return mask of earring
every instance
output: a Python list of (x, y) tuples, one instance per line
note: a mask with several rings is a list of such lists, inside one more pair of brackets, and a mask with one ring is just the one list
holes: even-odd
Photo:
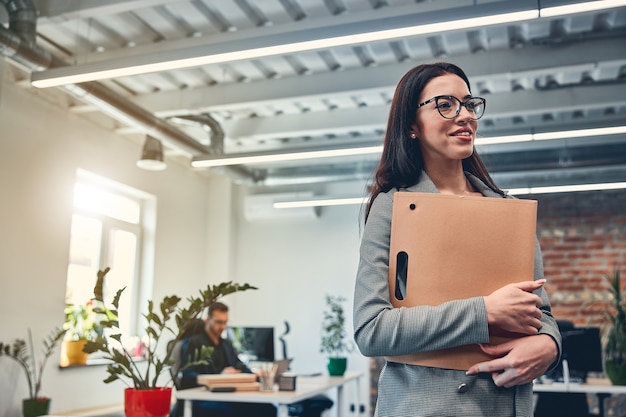
[(415, 132), (411, 132), (410, 134), (410, 138), (412, 139), (416, 139), (417, 137)]

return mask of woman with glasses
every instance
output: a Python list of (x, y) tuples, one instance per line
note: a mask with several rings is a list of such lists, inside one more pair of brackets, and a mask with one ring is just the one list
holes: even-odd
[[(474, 148), (479, 120), (485, 112), (486, 100), (472, 95), (468, 78), (458, 66), (446, 62), (416, 66), (404, 75), (397, 86), (390, 110), (382, 156), (376, 171), (366, 211), (354, 300), (354, 318), (355, 340), (361, 352), (367, 356), (384, 356), (388, 358), (379, 378), (376, 417), (438, 416), (483, 417), (532, 416), (532, 381), (556, 363), (560, 353), (560, 337), (543, 284), (543, 265), (538, 243), (535, 250), (534, 280), (507, 285), (486, 296), (450, 301), (440, 305), (394, 308), (391, 301), (388, 274), (393, 196), (396, 191), (407, 191), (496, 198), (510, 198), (494, 183)], [(443, 369), (393, 361), (393, 357), (468, 344), (480, 344), (482, 350), (496, 359), (472, 365), (468, 370)], [(489, 345), (489, 332), (493, 327), (530, 336), (511, 339), (500, 345)], [(454, 254), (450, 254), (450, 262), (454, 262)]]

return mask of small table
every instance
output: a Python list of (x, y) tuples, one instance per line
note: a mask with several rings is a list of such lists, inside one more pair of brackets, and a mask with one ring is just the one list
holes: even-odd
[(540, 383), (533, 383), (533, 392), (573, 393), (585, 393), (594, 394), (597, 396), (599, 405), (599, 416), (604, 416), (604, 399), (613, 394), (626, 394), (626, 386), (617, 386), (605, 384), (595, 384), (572, 382), (570, 379), (569, 365), (567, 359), (562, 359), (563, 376), (564, 382)]
[(598, 397), (599, 415), (604, 417), (604, 399), (613, 394), (626, 394), (626, 386), (605, 385), (581, 383), (558, 383), (535, 383), (533, 386), (533, 392), (545, 392), (568, 393), (585, 393), (594, 394)]
[(344, 408), (344, 384), (354, 381), (357, 386), (357, 408), (360, 403), (360, 380), (363, 376), (363, 372), (347, 372), (342, 376), (337, 377), (325, 376), (308, 377), (302, 376), (297, 377), (295, 391), (249, 391), (226, 393), (212, 392), (203, 387), (180, 390), (176, 392), (176, 399), (184, 402), (184, 417), (192, 417), (192, 400), (256, 403), (268, 403), (277, 405), (277, 417), (288, 417), (288, 405), (307, 399), (331, 389), (337, 389), (337, 404), (338, 416), (342, 416)]

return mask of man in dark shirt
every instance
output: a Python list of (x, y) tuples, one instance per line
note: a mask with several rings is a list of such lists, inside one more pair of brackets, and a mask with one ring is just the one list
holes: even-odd
[(181, 385), (182, 389), (199, 386), (196, 381), (197, 374), (211, 374), (251, 372), (249, 368), (238, 359), (238, 354), (230, 340), (221, 337), (227, 326), (228, 320), (228, 307), (224, 304), (220, 302), (216, 302), (209, 307), (208, 317), (205, 322), (204, 331), (190, 336), (182, 352), (183, 358), (183, 362), (187, 363), (195, 351), (199, 351), (204, 346), (208, 346), (213, 347), (210, 364), (191, 367), (184, 370)]
[[(230, 340), (221, 337), (226, 328), (228, 321), (228, 306), (220, 302), (216, 302), (209, 307), (208, 316), (205, 322), (204, 331), (191, 336), (185, 341), (181, 350), (183, 364), (189, 362), (194, 352), (205, 346), (213, 347), (210, 363), (206, 365), (194, 366), (184, 369), (182, 373), (181, 384), (182, 389), (198, 386), (197, 377), (200, 374), (251, 373), (250, 369), (238, 358), (237, 352)], [(264, 417), (276, 416), (276, 408), (270, 404), (266, 404), (202, 401), (194, 401), (194, 408), (193, 413), (194, 417), (210, 416), (214, 417)]]

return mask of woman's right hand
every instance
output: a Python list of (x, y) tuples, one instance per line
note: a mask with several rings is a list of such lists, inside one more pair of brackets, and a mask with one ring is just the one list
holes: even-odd
[(539, 308), (543, 303), (540, 297), (532, 292), (542, 287), (546, 281), (545, 279), (534, 281), (526, 281), (509, 284), (484, 297), (484, 301), (486, 306), (488, 323), (490, 328), (495, 327), (506, 331), (528, 335), (536, 335), (541, 327), (541, 322), (542, 312)]

